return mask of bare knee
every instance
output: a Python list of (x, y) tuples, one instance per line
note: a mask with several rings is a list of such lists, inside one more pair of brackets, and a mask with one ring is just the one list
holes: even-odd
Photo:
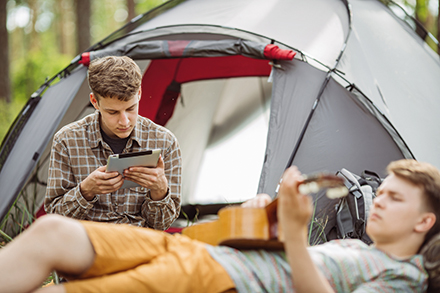
[(31, 226), (29, 230), (29, 235), (33, 241), (35, 241), (48, 248), (56, 248), (62, 246), (64, 246), (69, 239), (74, 239), (83, 237), (84, 238), (81, 234), (85, 233), (82, 228), (82, 226), (79, 221), (59, 215), (50, 214), (42, 217), (38, 219)]
[(80, 274), (92, 264), (94, 257), (94, 250), (84, 227), (79, 221), (59, 215), (54, 215), (46, 215), (37, 220), (31, 227), (32, 240), (36, 240), (34, 245), (39, 245), (43, 251), (50, 256), (45, 255), (46, 261), (55, 269), (70, 274)]
[(73, 220), (60, 215), (52, 214), (48, 214), (36, 220), (31, 226), (30, 232), (45, 238), (58, 237), (61, 231), (65, 231), (69, 226)]

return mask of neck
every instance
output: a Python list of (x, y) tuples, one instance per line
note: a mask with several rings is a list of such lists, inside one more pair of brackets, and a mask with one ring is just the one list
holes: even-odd
[(381, 241), (374, 242), (374, 246), (378, 249), (388, 254), (400, 259), (406, 259), (418, 253), (420, 248), (423, 243), (423, 239), (419, 239), (419, 237), (410, 237), (400, 241), (392, 242), (379, 242)]

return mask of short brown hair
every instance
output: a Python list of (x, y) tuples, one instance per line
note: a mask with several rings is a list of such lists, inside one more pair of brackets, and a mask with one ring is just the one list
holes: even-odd
[(436, 217), (436, 221), (434, 225), (430, 230), (425, 237), (425, 243), (429, 241), (434, 235), (440, 232), (440, 172), (437, 168), (430, 164), (425, 162), (419, 162), (415, 160), (407, 159), (395, 161), (389, 164), (387, 168), (388, 172), (421, 188), (422, 188), (424, 205), (428, 211), (434, 213)]
[(99, 102), (99, 98), (116, 98), (122, 101), (127, 101), (133, 98), (137, 93), (141, 85), (142, 75), (139, 67), (131, 58), (124, 56), (119, 57), (113, 56), (108, 56), (91, 61), (88, 71), (88, 77), (89, 87)]

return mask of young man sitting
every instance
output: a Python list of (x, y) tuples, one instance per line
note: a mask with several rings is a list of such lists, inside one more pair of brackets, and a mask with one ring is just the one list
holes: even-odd
[[(167, 129), (138, 114), (141, 95), (142, 74), (138, 65), (129, 57), (108, 56), (92, 61), (88, 69), (88, 81), (91, 91), (89, 98), (96, 112), (65, 126), (54, 135), (49, 168), (44, 210), (48, 213), (54, 213), (80, 220), (84, 220), (140, 226), (163, 230), (167, 229), (179, 215), (181, 200), (181, 151), (176, 137)], [(123, 175), (116, 172), (106, 172), (107, 157), (114, 154), (124, 154), (148, 150), (161, 149), (161, 156), (156, 167), (137, 166), (126, 169)], [(138, 188), (121, 188), (125, 179), (139, 184)]]
[[(303, 180), (299, 171), (294, 167), (288, 169), (284, 174), (279, 192), (278, 219), (285, 236), (285, 251), (246, 250), (242, 251), (220, 246), (213, 247), (180, 235), (169, 235), (163, 232), (124, 225), (84, 222), (54, 215), (45, 216), (39, 220), (28, 230), (0, 251), (0, 283), (3, 292), (30, 292), (37, 289), (51, 271), (56, 270), (68, 278), (70, 282), (39, 289), (43, 292), (223, 292), (227, 291), (252, 292), (425, 292), (429, 278), (423, 267), (424, 259), (419, 253), (422, 247), (439, 231), (440, 191), (440, 172), (434, 166), (412, 160), (401, 160), (388, 165), (389, 175), (379, 189), (368, 220), (367, 233), (375, 243), (369, 246), (358, 240), (349, 239), (332, 241), (318, 246), (307, 247), (306, 236), (303, 232), (310, 219), (313, 209), (310, 197), (298, 192), (298, 186)], [(257, 196), (256, 203), (262, 199)]]

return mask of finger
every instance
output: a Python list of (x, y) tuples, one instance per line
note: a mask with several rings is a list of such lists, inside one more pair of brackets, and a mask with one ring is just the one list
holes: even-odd
[(109, 180), (103, 181), (103, 183), (100, 187), (100, 192), (105, 193), (109, 193), (117, 191), (123, 185), (124, 179), (121, 174), (115, 178), (113, 178)]
[(118, 174), (118, 175), (105, 181), (107, 185), (111, 186), (113, 187), (118, 185), (122, 185), (124, 179), (122, 175), (120, 174)]
[(244, 202), (241, 206), (247, 208), (262, 208), (264, 207), (272, 201), (271, 197), (267, 194), (258, 194), (257, 196), (251, 199)]
[(107, 165), (103, 165), (105, 166), (102, 166), (98, 168), (96, 169), (101, 172), (105, 172), (107, 167)]
[(117, 171), (107, 172), (106, 171), (107, 166), (105, 165), (106, 166), (102, 166), (96, 169), (99, 173), (99, 177), (97, 178), (107, 179), (112, 178), (118, 176), (119, 173)]
[(99, 179), (104, 180), (109, 180), (117, 177), (119, 176), (123, 177), (122, 176), (119, 172), (115, 171), (113, 172), (105, 172), (100, 174)]
[(148, 180), (148, 176), (144, 174), (138, 173), (128, 173), (130, 174), (126, 174), (124, 177), (125, 180), (129, 180), (139, 184), (140, 185), (147, 188), (150, 188), (151, 185), (149, 181)]
[(279, 191), (280, 194), (294, 194), (298, 193), (298, 189), (297, 188), (300, 182), (303, 180), (301, 174), (296, 167), (290, 167), (284, 172), (280, 186), (280, 190)]
[(267, 205), (272, 201), (271, 197), (267, 194), (259, 194), (257, 197), (257, 201), (255, 203), (255, 207), (261, 208), (266, 206)]

